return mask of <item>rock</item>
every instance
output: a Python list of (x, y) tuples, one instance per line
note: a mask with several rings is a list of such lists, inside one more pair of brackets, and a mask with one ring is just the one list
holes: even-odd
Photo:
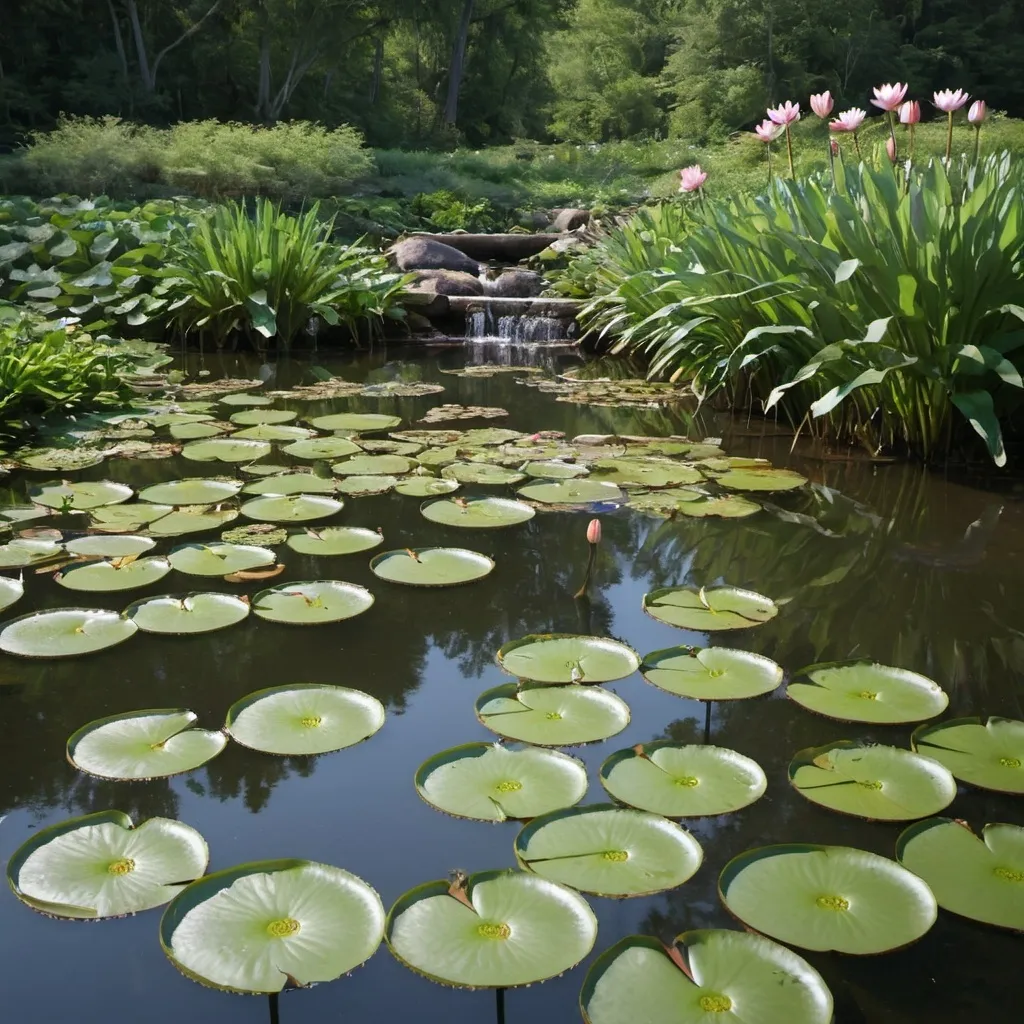
[(423, 270), (427, 269), (453, 271), (475, 276), (479, 273), (479, 264), (455, 248), (433, 239), (413, 236), (399, 241), (390, 249), (390, 255), (400, 269), (404, 271)]
[(483, 282), (483, 293), (490, 296), (505, 298), (530, 298), (539, 296), (544, 289), (544, 281), (540, 274), (531, 271), (519, 270), (504, 271), (495, 279)]
[(471, 295), (478, 296), (484, 294), (484, 286), (481, 280), (472, 274), (440, 269), (442, 270), (421, 270), (416, 273), (416, 280), (413, 285), (413, 289), (441, 295), (455, 295), (462, 296)]
[(520, 215), (519, 220), (520, 225), (532, 231), (544, 231), (553, 219), (550, 211), (538, 210), (523, 213)]
[(564, 208), (551, 211), (553, 219), (550, 229), (559, 233), (573, 231), (589, 224), (591, 218), (588, 211), (576, 208)]

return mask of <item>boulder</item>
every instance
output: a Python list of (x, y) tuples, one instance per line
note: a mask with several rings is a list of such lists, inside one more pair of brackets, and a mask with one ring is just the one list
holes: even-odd
[(588, 211), (576, 208), (564, 208), (552, 210), (552, 219), (551, 230), (558, 233), (574, 231), (589, 224), (591, 217)]
[(490, 296), (505, 298), (530, 298), (539, 296), (544, 288), (544, 281), (541, 275), (532, 271), (520, 270), (511, 270), (501, 273), (497, 278), (483, 282), (483, 293)]
[(446, 270), (421, 270), (416, 272), (416, 280), (412, 286), (414, 290), (430, 292), (438, 295), (478, 296), (484, 294), (484, 285), (479, 278), (468, 273)]
[(475, 276), (479, 273), (479, 264), (459, 250), (434, 239), (414, 235), (398, 242), (390, 249), (390, 255), (400, 269), (404, 271), (425, 270), (440, 270), (453, 271)]

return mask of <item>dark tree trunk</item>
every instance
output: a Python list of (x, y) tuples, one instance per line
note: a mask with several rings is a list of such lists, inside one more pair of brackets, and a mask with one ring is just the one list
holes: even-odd
[(455, 125), (457, 120), (459, 93), (464, 69), (466, 48), (475, 0), (464, 0), (464, 3), (457, 36), (454, 42), (450, 67), (447, 98), (444, 111), (444, 124)]

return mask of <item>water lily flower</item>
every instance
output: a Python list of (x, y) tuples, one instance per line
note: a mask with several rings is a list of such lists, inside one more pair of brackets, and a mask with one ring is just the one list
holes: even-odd
[(824, 93), (818, 94), (813, 94), (810, 98), (810, 105), (814, 114), (820, 118), (825, 119), (832, 113), (834, 103), (830, 91), (825, 91)]
[(898, 155), (896, 144), (894, 138), (890, 137), (886, 142), (886, 153), (891, 163), (896, 164)]
[(600, 520), (595, 518), (590, 521), (587, 528), (587, 540), (589, 544), (596, 545), (600, 543), (602, 535), (602, 528)]
[[(591, 578), (595, 563), (598, 546), (601, 540), (602, 530), (600, 519), (592, 519), (588, 524), (586, 536), (589, 547), (589, 554), (584, 578), (581, 586), (574, 596), (577, 600), (586, 598), (590, 584)], [(578, 680), (574, 671), (572, 682), (581, 681), (582, 677)]]
[(934, 105), (940, 110), (949, 114), (959, 109), (965, 105), (970, 97), (968, 93), (959, 89), (955, 90), (947, 90), (936, 91), (933, 95)]
[(856, 132), (862, 124), (866, 117), (866, 111), (860, 108), (851, 108), (848, 110), (840, 113), (829, 125), (830, 130), (834, 132)]
[(776, 108), (767, 108), (767, 114), (773, 123), (787, 127), (801, 119), (799, 102), (795, 104), (789, 101), (787, 101)]
[(783, 126), (776, 123), (767, 119), (754, 128), (754, 132), (764, 143), (770, 143), (776, 139), (784, 130)]
[(968, 121), (972, 124), (979, 125), (985, 120), (987, 113), (987, 106), (984, 100), (976, 100), (969, 109), (968, 116)]
[(683, 193), (688, 193), (700, 190), (709, 176), (704, 172), (698, 164), (680, 170), (680, 182), (679, 191)]
[(888, 83), (873, 89), (874, 97), (871, 101), (872, 104), (887, 112), (891, 112), (897, 109), (903, 102), (908, 88), (907, 84), (898, 82), (893, 84)]
[(921, 118), (920, 102), (916, 101), (907, 101), (900, 106), (899, 113), (899, 119), (902, 124), (911, 125), (919, 123)]

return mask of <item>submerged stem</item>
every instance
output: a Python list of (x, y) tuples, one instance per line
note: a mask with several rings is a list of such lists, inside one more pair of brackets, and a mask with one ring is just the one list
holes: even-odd
[(505, 1024), (505, 988), (498, 988), (495, 990), (496, 998), (496, 1024)]
[(590, 543), (588, 560), (584, 579), (582, 584), (578, 591), (573, 595), (576, 600), (586, 597), (589, 588), (592, 572), (596, 557), (597, 545)]

